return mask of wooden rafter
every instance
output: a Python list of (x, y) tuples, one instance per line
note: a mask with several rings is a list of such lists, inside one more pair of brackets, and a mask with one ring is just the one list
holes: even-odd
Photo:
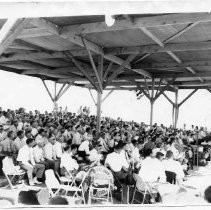
[(72, 83), (69, 83), (62, 92), (61, 91), (59, 95), (58, 93), (57, 100), (58, 100), (63, 96), (72, 85)]
[[(63, 33), (60, 28), (56, 25), (44, 19), (40, 18), (33, 21), (32, 20), (32, 24), (36, 26), (41, 28), (45, 28), (50, 32), (62, 38), (78, 45), (82, 47), (85, 47), (86, 44), (87, 49), (97, 54), (103, 55), (104, 58), (115, 63), (119, 65), (122, 65), (124, 62), (125, 61), (120, 58), (112, 55), (108, 55), (104, 54), (104, 52), (103, 48), (94, 43), (87, 40), (77, 35), (72, 33), (70, 34)], [(145, 76), (149, 77), (149, 73), (148, 72), (143, 70), (144, 71), (140, 71), (139, 73)], [(125, 67), (131, 70), (133, 70), (129, 64), (128, 63)]]
[[(142, 27), (140, 28), (142, 32), (143, 32), (149, 37), (156, 43), (161, 47), (164, 48), (164, 43), (162, 42), (154, 35), (146, 28), (144, 27)], [(182, 62), (178, 56), (176, 56), (173, 52), (169, 51), (167, 51), (167, 55), (168, 53), (177, 63), (181, 64)], [(195, 71), (190, 67), (185, 67), (187, 70), (193, 74), (195, 74)], [(200, 81), (204, 81), (201, 79), (200, 77)]]
[(187, 97), (184, 97), (186, 98), (182, 100), (178, 105), (178, 107), (179, 107), (193, 95), (198, 89), (193, 90)]
[(166, 44), (162, 47), (152, 44), (148, 45), (123, 47), (115, 47), (105, 48), (104, 50), (106, 54), (116, 55), (127, 54), (141, 53), (144, 54), (140, 59), (140, 61), (144, 59), (150, 55), (151, 54), (166, 52), (170, 51), (174, 52), (193, 51), (197, 51), (210, 50), (211, 48), (211, 41), (203, 41), (199, 42), (192, 42), (174, 43), (170, 43)]
[(162, 93), (169, 102), (174, 106), (174, 102), (164, 93), (166, 92), (164, 92)]
[(110, 90), (107, 94), (102, 100), (102, 103), (112, 94), (113, 90)]
[(68, 53), (65, 53), (66, 57), (68, 58), (73, 62), (80, 72), (82, 72), (84, 75), (93, 86), (93, 87), (97, 89), (95, 90), (98, 90), (98, 88), (95, 83), (93, 79), (91, 77), (83, 68), (79, 63), (70, 52), (66, 52)]
[(85, 47), (88, 53), (90, 61), (96, 77), (97, 79), (98, 84), (99, 88), (98, 88), (101, 93), (103, 92), (102, 79), (101, 81), (100, 75), (98, 71), (92, 56), (90, 51), (87, 46), (84, 40), (85, 39), (82, 39)]
[(154, 100), (156, 100), (168, 87), (173, 84), (173, 83), (176, 79), (176, 77), (173, 77), (175, 78), (171, 78), (173, 79), (167, 82), (169, 83), (165, 84), (167, 85), (165, 86), (155, 95)]
[(0, 56), (17, 37), (26, 26), (29, 23), (30, 19), (19, 19), (21, 20), (13, 19), (8, 19), (3, 27), (0, 31)]
[(97, 102), (96, 102), (94, 97), (91, 91), (91, 89), (88, 89), (91, 97), (93, 101), (93, 102), (95, 105), (96, 106), (97, 106)]
[(70, 35), (73, 33), (78, 35), (92, 33), (114, 31), (132, 29), (136, 29), (142, 27), (154, 27), (170, 25), (181, 24), (188, 24), (198, 22), (206, 22), (211, 21), (211, 17), (210, 14), (205, 14), (201, 15), (197, 14), (168, 14), (166, 15), (157, 16), (151, 17), (146, 17), (134, 18), (132, 23), (130, 19), (116, 20), (115, 24), (111, 27), (107, 27), (105, 23), (103, 22), (92, 23), (88, 23), (77, 25), (64, 26), (60, 33)]
[(56, 102), (58, 99), (58, 97), (66, 85), (68, 83), (64, 83), (60, 89), (56, 96)]
[(137, 56), (133, 54), (134, 55), (129, 55), (127, 59), (123, 62), (121, 66), (119, 66), (117, 70), (115, 70), (107, 80), (107, 83), (106, 81), (105, 86), (107, 85), (112, 81), (120, 74), (124, 71), (124, 68)]
[(50, 91), (47, 86), (44, 80), (42, 80), (44, 86), (50, 97), (53, 103), (55, 100), (50, 92)]

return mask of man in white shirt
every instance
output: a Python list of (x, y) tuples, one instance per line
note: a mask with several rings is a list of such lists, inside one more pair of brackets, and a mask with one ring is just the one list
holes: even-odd
[(37, 163), (44, 164), (45, 166), (46, 171), (48, 169), (53, 169), (54, 167), (54, 166), (53, 162), (50, 162), (44, 159), (44, 150), (43, 152), (44, 142), (42, 140), (38, 140), (37, 144), (34, 148), (33, 146), (33, 152), (35, 163)]
[[(129, 178), (127, 177), (130, 176), (129, 169), (129, 165), (125, 158), (121, 155), (121, 150), (122, 152), (123, 148), (122, 144), (117, 144), (115, 147), (115, 151), (107, 155), (105, 162), (105, 166), (112, 170), (116, 178), (122, 183), (126, 183)], [(116, 183), (118, 187), (120, 187), (119, 184), (120, 183)]]
[(82, 142), (78, 149), (78, 155), (84, 160), (82, 161), (86, 161), (84, 162), (88, 161), (88, 158), (90, 154), (90, 147), (89, 149), (90, 145), (90, 141), (88, 139), (84, 139), (86, 140)]
[(82, 137), (80, 133), (80, 125), (77, 125), (75, 129), (76, 129), (73, 134), (72, 144), (78, 145), (79, 146), (80, 145), (82, 141)]
[(14, 151), (15, 153), (19, 153), (17, 152), (26, 144), (24, 136), (25, 136), (24, 133), (25, 132), (21, 130), (17, 132), (17, 138), (15, 139), (13, 143)]
[(75, 145), (69, 146), (69, 145), (64, 148), (64, 152), (61, 157), (61, 162), (60, 167), (61, 169), (64, 168), (70, 173), (76, 170), (78, 170), (79, 166), (76, 160), (71, 157), (74, 156), (76, 154), (77, 150), (77, 146)]
[(43, 141), (44, 145), (48, 142), (47, 138), (46, 137), (46, 132), (42, 127), (40, 130), (39, 128), (38, 134), (35, 139), (35, 143), (37, 143), (39, 141)]
[(151, 182), (151, 183), (155, 182), (159, 182), (164, 183), (166, 182), (166, 178), (164, 169), (158, 161), (159, 161), (158, 159), (150, 157), (152, 156), (152, 149), (148, 149), (145, 151), (145, 155), (146, 157), (141, 163), (141, 168), (139, 172), (139, 176), (141, 177), (144, 182)]
[[(34, 140), (32, 139), (27, 139), (26, 141), (26, 145), (23, 146), (19, 151), (18, 155), (17, 160), (19, 163), (21, 168), (27, 171), (28, 178), (29, 180), (29, 184), (32, 185), (36, 184), (40, 184), (42, 183), (38, 181), (38, 179), (42, 179), (44, 174), (45, 166), (42, 164), (36, 164), (34, 160), (33, 151), (32, 146), (33, 148), (34, 142)], [(36, 174), (34, 178), (33, 177), (33, 171)]]
[(54, 144), (55, 146), (56, 142), (56, 137), (52, 134), (51, 133), (49, 137), (49, 141), (44, 147), (44, 157), (46, 161), (50, 164), (50, 168), (51, 166), (54, 170), (54, 171), (59, 173), (59, 168), (60, 160), (58, 160), (55, 148)]
[(99, 153), (101, 152), (101, 146), (98, 144), (94, 145), (91, 145), (90, 150), (90, 152), (89, 159), (91, 163), (95, 162), (99, 162), (103, 159), (103, 155)]
[(37, 127), (38, 125), (36, 121), (32, 121), (31, 123), (31, 127), (32, 129), (31, 133), (33, 137), (37, 137), (36, 136), (38, 133)]
[(167, 150), (166, 156), (166, 160), (162, 160), (164, 161), (162, 163), (165, 170), (166, 171), (168, 171), (176, 173), (176, 178), (179, 184), (181, 183), (185, 175), (183, 169), (183, 168), (179, 161), (175, 161), (174, 158), (173, 153), (170, 149), (168, 152)]

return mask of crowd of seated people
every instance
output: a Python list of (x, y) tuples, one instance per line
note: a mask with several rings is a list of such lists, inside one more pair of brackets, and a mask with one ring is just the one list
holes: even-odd
[[(172, 126), (168, 127), (161, 125), (154, 124), (151, 129), (145, 123), (126, 122), (119, 119), (115, 120), (108, 118), (102, 118), (100, 132), (98, 136), (96, 129), (96, 116), (84, 115), (79, 115), (68, 112), (64, 113), (60, 112), (45, 113), (43, 114), (38, 111), (26, 113), (23, 109), (5, 111), (0, 108), (0, 153), (1, 157), (12, 155), (14, 163), (27, 171), (29, 185), (41, 184), (45, 179), (45, 170), (49, 169), (53, 169), (56, 176), (66, 175), (78, 172), (82, 170), (84, 166), (89, 166), (97, 163), (104, 165), (111, 170), (118, 181), (115, 183), (118, 189), (120, 183), (128, 185), (135, 183), (130, 173), (137, 173), (145, 182), (156, 182), (165, 183), (167, 179), (166, 175), (166, 171), (175, 173), (178, 184), (182, 182), (193, 164), (193, 150), (194, 144), (198, 144), (205, 137), (210, 135), (205, 128), (199, 128), (194, 126), (189, 130), (185, 129), (174, 129)], [(206, 155), (205, 161), (210, 160), (210, 156)], [(68, 173), (63, 172), (65, 167)], [(205, 141), (209, 144), (209, 139)]]

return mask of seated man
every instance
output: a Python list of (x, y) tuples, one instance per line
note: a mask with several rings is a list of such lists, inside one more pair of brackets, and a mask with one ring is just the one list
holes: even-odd
[(168, 171), (176, 173), (176, 180), (177, 180), (180, 185), (185, 175), (183, 169), (183, 168), (179, 161), (175, 161), (174, 159), (174, 155), (172, 151), (170, 150), (168, 150), (166, 154), (166, 160), (165, 160), (162, 162), (164, 167), (165, 171)]
[[(112, 170), (113, 172), (115, 177), (122, 183), (130, 184), (129, 183), (129, 179), (130, 174), (129, 169), (129, 165), (125, 158), (124, 159), (121, 153), (121, 152), (123, 149), (123, 148), (122, 144), (117, 144), (115, 147), (114, 152), (111, 153), (107, 155), (105, 162), (105, 166)], [(116, 185), (118, 184), (120, 183), (116, 183)], [(119, 187), (121, 187), (120, 185)]]
[(33, 154), (35, 162), (35, 163), (40, 164), (38, 163), (46, 165), (45, 166), (46, 171), (48, 169), (53, 169), (53, 164), (50, 162), (44, 159), (44, 153), (43, 149), (44, 145), (44, 141), (42, 139), (38, 139), (36, 143), (37, 144), (34, 148), (33, 146)]
[(76, 160), (71, 157), (74, 156), (76, 154), (77, 150), (77, 145), (75, 145), (69, 146), (69, 145), (64, 148), (64, 152), (61, 157), (61, 162), (60, 167), (61, 169), (64, 168), (70, 173), (72, 173), (74, 171), (78, 170), (79, 166)]
[(84, 162), (89, 162), (89, 158), (88, 158), (90, 154), (90, 147), (89, 149), (90, 145), (90, 141), (89, 139), (85, 139), (81, 144), (78, 149), (78, 155), (82, 158)]
[(89, 159), (91, 163), (95, 162), (99, 162), (98, 163), (103, 159), (103, 155), (99, 153), (101, 153), (101, 147), (99, 143), (97, 143), (90, 146), (90, 152)]
[[(42, 183), (37, 180), (42, 178), (44, 173), (45, 167), (43, 164), (36, 164), (34, 160), (33, 151), (32, 146), (33, 148), (34, 143), (34, 139), (27, 139), (26, 141), (26, 145), (23, 146), (19, 151), (18, 155), (17, 160), (19, 163), (21, 168), (27, 171), (27, 173), (29, 181), (29, 185), (40, 184)], [(34, 178), (33, 177), (33, 171), (36, 174)]]
[(159, 160), (156, 158), (152, 158), (152, 149), (147, 149), (145, 152), (145, 158), (143, 161), (142, 159), (141, 168), (139, 172), (139, 176), (141, 177), (144, 182), (151, 182), (151, 183), (155, 182), (159, 182), (164, 183), (166, 182), (166, 178), (164, 168), (159, 164)]
[(54, 136), (51, 132), (49, 135), (49, 139), (47, 144), (44, 147), (44, 155), (45, 161), (49, 163), (50, 168), (53, 168), (55, 172), (59, 172), (59, 168), (58, 166), (60, 162), (61, 161), (57, 159), (54, 144), (55, 146), (56, 141), (55, 134)]
[(79, 165), (75, 159), (73, 157), (76, 155), (77, 151), (77, 145), (71, 145), (73, 146), (68, 145), (64, 148), (64, 152), (61, 157), (61, 162), (60, 166), (61, 170), (61, 175), (63, 175), (69, 178), (71, 177), (69, 176), (75, 176), (76, 174), (76, 181), (81, 181), (81, 180), (86, 174), (86, 172), (81, 169), (79, 171)]

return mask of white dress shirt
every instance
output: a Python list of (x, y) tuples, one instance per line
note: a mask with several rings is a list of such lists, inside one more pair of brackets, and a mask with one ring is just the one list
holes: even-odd
[(25, 139), (24, 138), (20, 139), (18, 136), (14, 141), (13, 144), (16, 150), (19, 151), (26, 143)]
[(89, 147), (89, 142), (90, 141), (86, 140), (82, 142), (78, 149), (80, 151), (84, 151), (87, 153), (85, 154), (90, 154)]
[(17, 159), (17, 161), (19, 161), (26, 165), (35, 165), (35, 163), (33, 155), (33, 148), (28, 146), (29, 145), (24, 145), (19, 151)]
[(77, 132), (73, 134), (72, 144), (80, 145), (81, 143), (82, 138), (80, 133), (78, 132)]
[(179, 164), (181, 163), (172, 159), (167, 159), (169, 160), (163, 160), (162, 163), (165, 170), (166, 171), (170, 171), (176, 173), (177, 177), (175, 178), (179, 179), (184, 178), (185, 174), (184, 176), (184, 172), (181, 164)]
[(72, 158), (71, 154), (66, 152), (64, 153), (63, 153), (61, 157), (61, 161), (60, 168), (64, 167), (65, 169), (69, 171), (76, 170), (80, 167), (79, 166), (76, 160)]
[(102, 154), (99, 154), (95, 148), (90, 151), (89, 159), (91, 162), (100, 161), (102, 157)]
[(142, 181), (149, 182), (154, 182), (158, 181), (158, 178), (160, 178), (159, 182), (166, 182), (166, 177), (164, 169), (160, 161), (156, 158), (146, 157), (143, 161), (142, 159), (141, 168), (139, 172), (139, 176), (144, 180)]
[(33, 153), (35, 162), (38, 163), (42, 161), (44, 161), (44, 156), (43, 152), (44, 154), (43, 148), (40, 148), (37, 144), (33, 149)]
[(129, 165), (127, 161), (126, 162), (126, 158), (122, 158), (124, 157), (122, 155), (115, 152), (111, 152), (113, 153), (108, 154), (105, 161), (105, 165), (109, 165), (111, 169), (115, 172), (117, 172), (121, 171), (121, 170), (123, 166), (127, 168), (129, 167)]
[(35, 128), (32, 128), (31, 134), (32, 134), (34, 138), (37, 134), (38, 132), (39, 131)]
[(61, 158), (63, 152), (62, 151), (62, 144), (60, 142), (56, 141), (56, 142), (53, 146), (53, 150), (57, 158)]
[(48, 160), (56, 160), (56, 155), (54, 149), (53, 151), (53, 146), (49, 141), (44, 147), (44, 157)]

